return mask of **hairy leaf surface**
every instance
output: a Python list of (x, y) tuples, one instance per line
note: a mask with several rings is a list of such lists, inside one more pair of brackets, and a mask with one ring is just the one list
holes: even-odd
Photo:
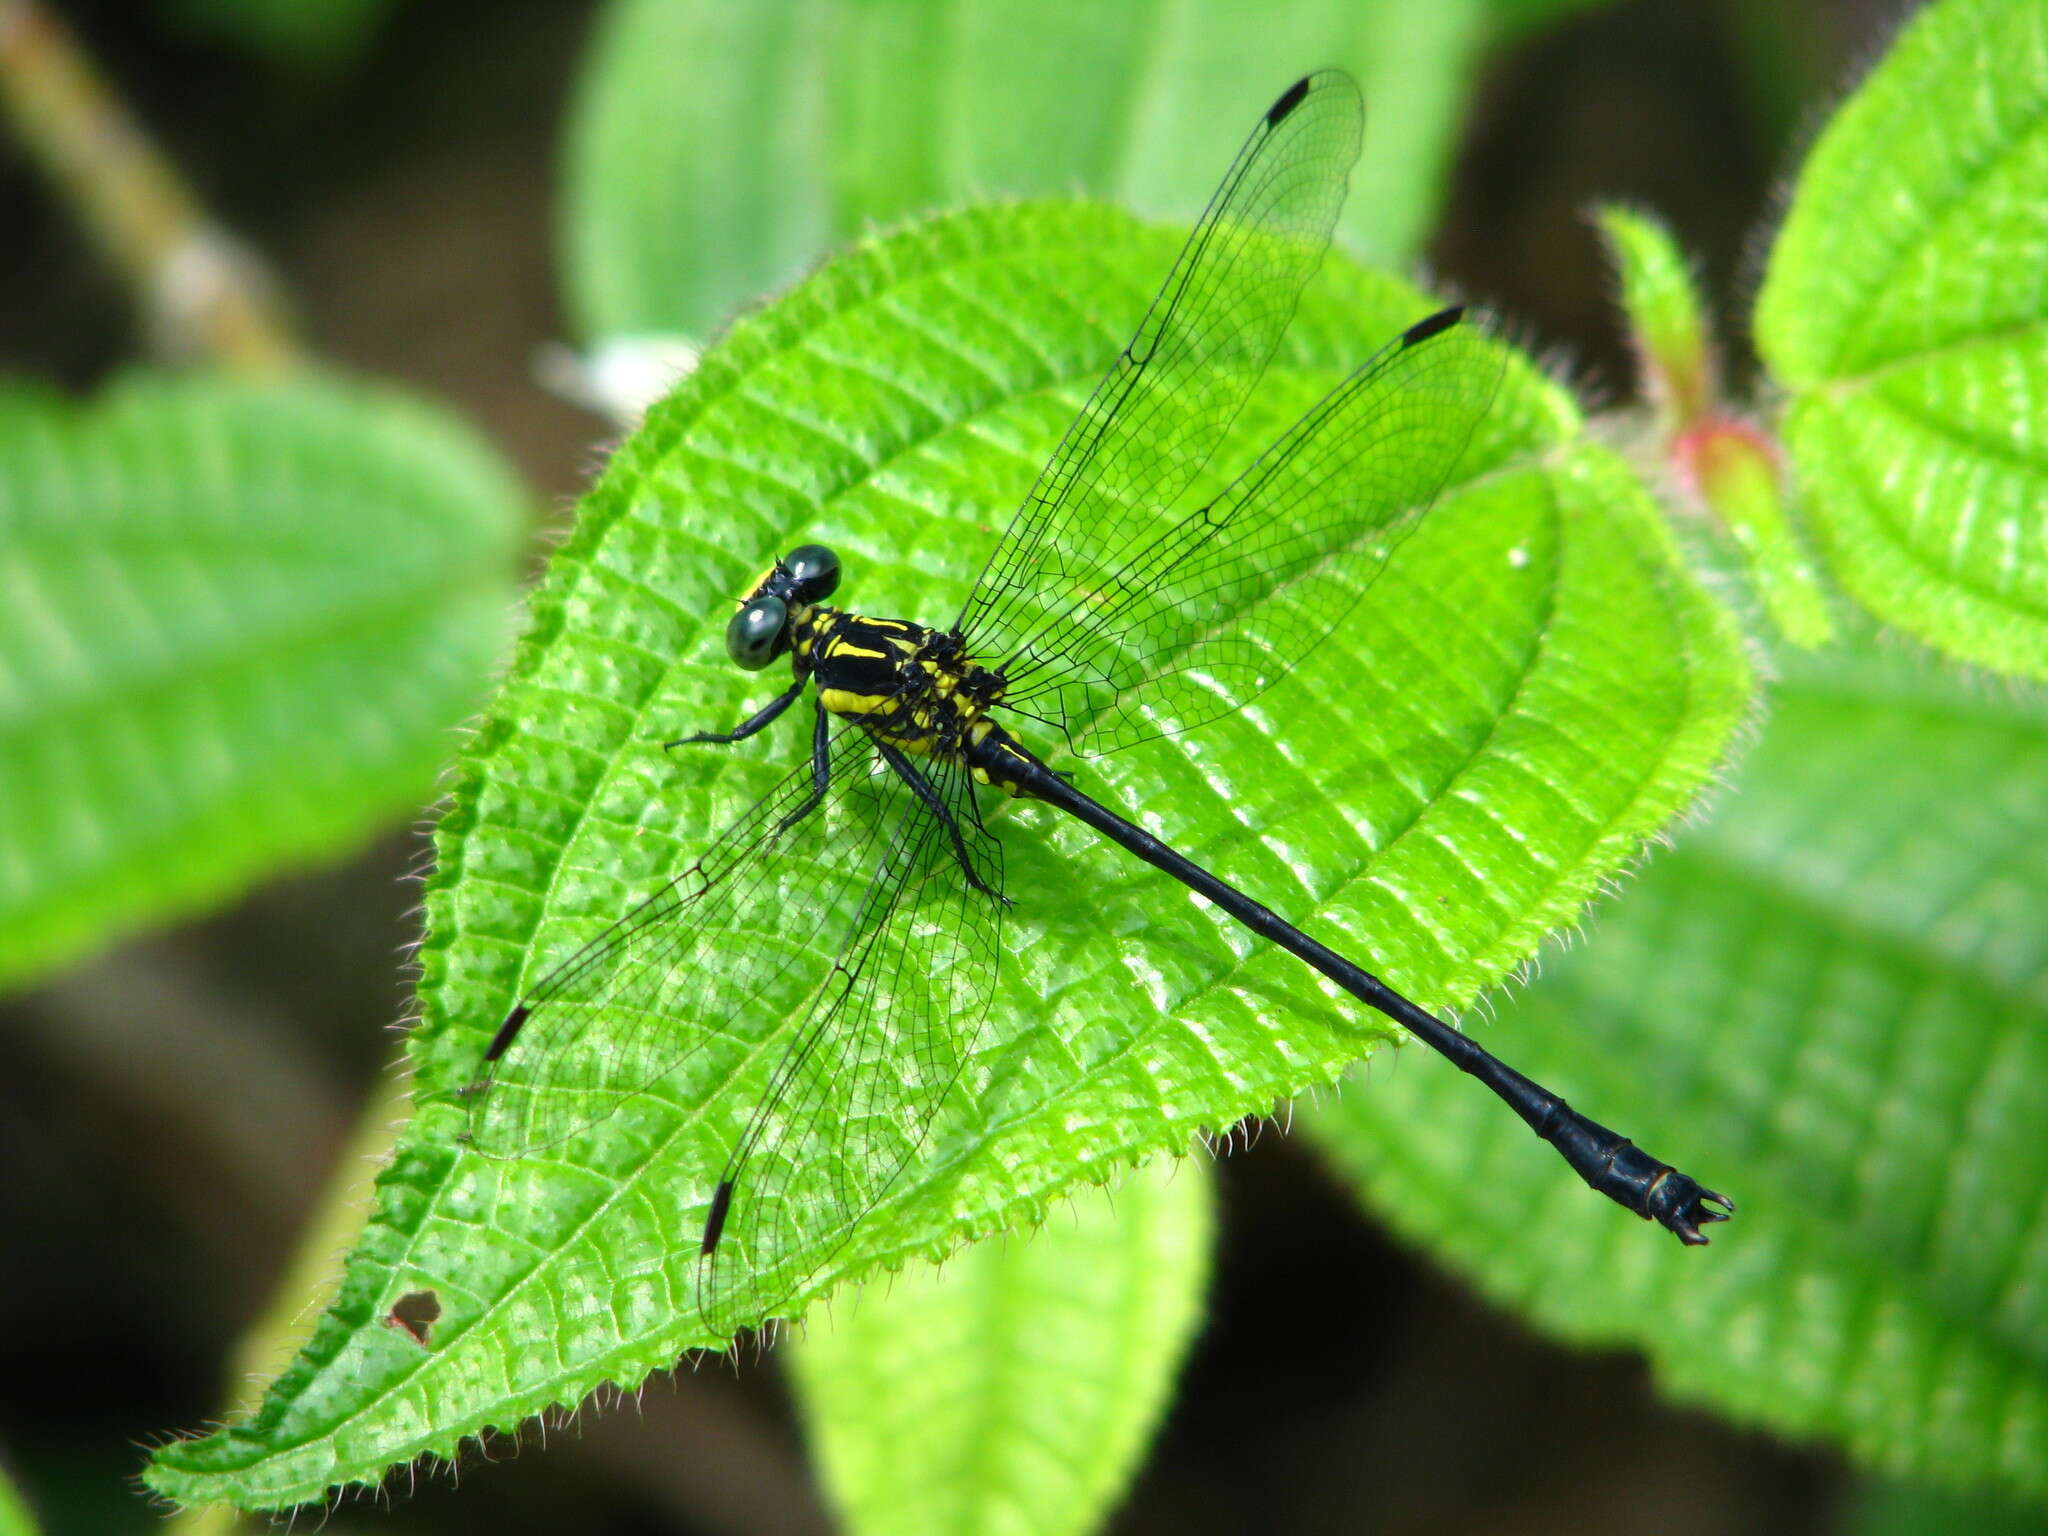
[(2048, 679), (2048, 299), (2048, 11), (2035, 0), (1946, 0), (1926, 8), (1824, 133), (1802, 173), (1759, 300), (1755, 334), (1763, 356), (1792, 397), (1783, 426), (1814, 530), (1838, 579), (1870, 612), (1952, 655), (2006, 672)]
[[(773, 555), (814, 539), (837, 547), (848, 572), (838, 597), (873, 613), (949, 620), (1060, 431), (1130, 331), (1182, 237), (1087, 205), (1023, 205), (948, 217), (864, 246), (742, 324), (616, 455), (551, 567), (505, 690), (464, 758), (430, 890), (416, 1059), (420, 1102), (333, 1311), (250, 1422), (158, 1453), (150, 1480), (175, 1498), (287, 1505), (583, 1396), (604, 1381), (634, 1382), (712, 1336), (683, 1310), (704, 1206), (730, 1138), (763, 1089), (779, 1040), (739, 1061), (711, 1045), (689, 1059), (675, 1117), (615, 1116), (587, 1139), (520, 1162), (487, 1162), (456, 1143), (466, 1115), (455, 1099), (537, 955), (658, 884), (795, 761), (802, 732), (782, 729), (729, 751), (662, 752), (662, 741), (739, 719), (772, 685), (725, 662), (721, 634), (733, 600)], [(1590, 899), (1709, 776), (1748, 703), (1749, 672), (1730, 619), (1688, 578), (1650, 502), (1616, 459), (1584, 441), (1566, 395), (1517, 362), (1464, 468), (1357, 615), (1283, 683), (1214, 727), (1074, 767), (1084, 784), (1430, 1004), (1458, 1005), (1499, 980)], [(1335, 1076), (1384, 1031), (1172, 884), (1039, 806), (998, 810), (1011, 894), (1000, 987), (973, 1061), (916, 1162), (797, 1299), (1042, 1218), (1051, 1200)], [(1408, 287), (1333, 260), (1226, 453), (1245, 459), (1383, 340), (1434, 306)], [(431, 1287), (443, 1308), (429, 1348), (383, 1322), (396, 1297)]]

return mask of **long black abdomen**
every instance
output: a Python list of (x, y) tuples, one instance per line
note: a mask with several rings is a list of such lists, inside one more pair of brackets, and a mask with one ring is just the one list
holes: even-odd
[(1657, 1221), (1689, 1245), (1707, 1242), (1700, 1226), (1727, 1218), (1733, 1203), (1574, 1109), (1560, 1097), (1511, 1068), (1457, 1030), (1175, 850), (1085, 795), (1014, 744), (1013, 792), (1058, 806), (1128, 851), (1187, 885), (1254, 933), (1279, 945), (1364, 1003), (1392, 1019), (1499, 1096), (1595, 1190), (1647, 1220)]

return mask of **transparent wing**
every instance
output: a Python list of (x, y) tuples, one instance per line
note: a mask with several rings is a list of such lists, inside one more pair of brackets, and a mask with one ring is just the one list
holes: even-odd
[[(771, 1315), (836, 1253), (924, 1148), (930, 1125), (975, 1049), (993, 995), (1000, 948), (1002, 869), (1001, 844), (981, 826), (971, 781), (956, 764), (929, 764), (928, 778), (960, 831), (960, 849), (937, 817), (910, 796), (865, 899), (859, 939), (825, 982), (787, 1050), (728, 1167), (729, 1206), (719, 1243), (697, 1266), (697, 1306), (714, 1333), (725, 1336)], [(958, 853), (964, 850), (985, 890), (974, 889), (961, 874)]]
[(1005, 705), (1063, 728), (1077, 753), (1096, 755), (1204, 723), (1238, 708), (1280, 678), (1350, 612), (1452, 475), (1497, 390), (1506, 354), (1469, 312), (1449, 309), (1413, 326), (1324, 397), (1211, 503), (1186, 513), (1157, 538), (1134, 550), (1082, 600), (1068, 603), (1034, 634), (1028, 654), (1009, 666)]
[(487, 1157), (512, 1158), (570, 1141), (643, 1094), (680, 1115), (690, 1109), (684, 1071), (714, 1041), (728, 1054), (766, 1036), (799, 1008), (846, 944), (877, 855), (875, 797), (859, 794), (877, 757), (864, 731), (845, 728), (830, 746), (831, 786), (825, 801), (801, 821), (783, 825), (812, 795), (812, 769), (808, 760), (723, 831), (689, 868), (558, 963), (523, 998), (524, 1017), (501, 1055), (463, 1091), (471, 1099), (468, 1138)]
[[(863, 730), (844, 728), (831, 745), (832, 784), (817, 810), (785, 829), (781, 823), (810, 798), (812, 775), (807, 761), (724, 832), (688, 871), (563, 960), (526, 998), (526, 1016), (500, 1060), (473, 1084), (469, 1137), (486, 1156), (513, 1158), (588, 1136), (638, 1098), (652, 1111), (619, 1128), (622, 1140), (667, 1136), (702, 1116), (707, 1098), (765, 1056), (776, 1063), (717, 1180), (701, 1176), (702, 1159), (676, 1159), (678, 1187), (642, 1189), (670, 1227), (666, 1246), (621, 1268), (609, 1257), (580, 1265), (577, 1284), (603, 1306), (635, 1277), (661, 1275), (661, 1290), (723, 1337), (765, 1318), (835, 1253), (908, 1165), (973, 1049), (993, 994), (1000, 953), (1002, 849), (981, 823), (971, 780), (956, 764), (919, 764), (960, 837), (883, 766)], [(706, 1213), (723, 1202), (720, 1242), (705, 1254)], [(964, 853), (984, 889), (971, 887), (959, 866)], [(643, 1179), (660, 1180), (661, 1161), (643, 1165)]]
[(1238, 154), (1134, 335), (1067, 431), (982, 573), (956, 624), (987, 664), (1032, 657), (1047, 606), (1085, 600), (1124, 566), (1132, 543), (1148, 538), (1211, 457), (1266, 368), (1293, 315), (1301, 292), (1322, 261), (1362, 141), (1364, 109), (1356, 84), (1342, 72), (1324, 71), (1300, 80), (1269, 109)]

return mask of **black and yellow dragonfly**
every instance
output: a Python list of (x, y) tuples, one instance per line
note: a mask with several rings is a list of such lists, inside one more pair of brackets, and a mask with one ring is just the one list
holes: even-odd
[(1221, 489), (1203, 473), (1265, 370), (1325, 253), (1363, 133), (1363, 103), (1351, 78), (1333, 70), (1299, 80), (1267, 110), (1224, 178), (1133, 336), (1064, 435), (951, 626), (940, 629), (833, 608), (841, 562), (825, 547), (808, 544), (776, 560), (729, 621), (728, 655), (751, 672), (789, 657), (793, 683), (735, 730), (686, 740), (729, 745), (757, 734), (814, 689), (809, 757), (663, 888), (541, 976), (502, 1023), (470, 1088), (470, 1140), (487, 1155), (513, 1158), (572, 1141), (639, 1096), (673, 1095), (672, 1074), (713, 1043), (739, 1061), (753, 1043), (787, 1042), (715, 1183), (682, 1193), (676, 1244), (699, 1253), (697, 1309), (717, 1334), (761, 1321), (787, 1301), (896, 1184), (972, 1056), (993, 996), (1005, 907), (1003, 849), (983, 815), (997, 793), (1063, 810), (1399, 1024), (1498, 1094), (1594, 1188), (1692, 1244), (1733, 1205), (1572, 1108), (1361, 968), (1092, 797), (1026, 745), (1036, 724), (1084, 759), (1213, 721), (1258, 696), (1342, 621), (1452, 474), (1495, 394), (1505, 354), (1472, 313), (1452, 307), (1418, 320), (1340, 384)]

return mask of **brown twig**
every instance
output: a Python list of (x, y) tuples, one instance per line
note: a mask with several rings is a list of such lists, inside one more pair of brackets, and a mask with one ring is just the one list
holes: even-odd
[(38, 0), (0, 0), (0, 104), (17, 135), (130, 286), (154, 347), (175, 360), (208, 359), (247, 373), (274, 371), (299, 363), (303, 356), (276, 286), (259, 260), (216, 223), (95, 68), (70, 30)]

